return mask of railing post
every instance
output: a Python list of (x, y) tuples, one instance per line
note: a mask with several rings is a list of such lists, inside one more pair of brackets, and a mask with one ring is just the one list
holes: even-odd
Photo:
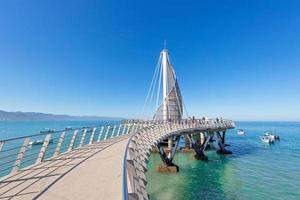
[(115, 137), (114, 136), (115, 131), (116, 129), (116, 125), (114, 125), (113, 128), (112, 135), (111, 133), (111, 138)]
[(126, 135), (129, 134), (130, 130), (132, 124), (128, 124), (128, 129), (127, 127)]
[(73, 147), (74, 144), (79, 130), (77, 129), (76, 129), (73, 134), (71, 139), (70, 142), (68, 149), (68, 151), (70, 151), (74, 148)]
[(0, 153), (3, 148), (4, 144), (4, 143), (5, 142), (0, 142)]
[(140, 122), (140, 124), (138, 128), (138, 131), (142, 129), (143, 127), (143, 122)]
[(122, 125), (123, 124), (120, 124), (118, 129), (117, 136), (121, 135), (120, 134), (121, 129)]
[(133, 125), (130, 133), (134, 133), (136, 128), (136, 124), (134, 123)]
[(62, 143), (63, 141), (66, 133), (67, 132), (63, 131), (60, 136), (59, 140), (57, 144), (57, 146), (54, 153), (54, 156), (58, 156), (60, 151), (61, 145), (62, 147)]
[(47, 134), (44, 141), (41, 149), (40, 150), (39, 154), (38, 155), (38, 159), (37, 157), (36, 163), (38, 163), (42, 162), (43, 159), (45, 155), (45, 153), (51, 138), (51, 134)]
[(89, 142), (89, 144), (92, 144), (93, 142), (95, 133), (97, 128), (96, 127), (94, 128), (93, 129)]
[(83, 145), (85, 137), (87, 132), (87, 128), (86, 127), (83, 131), (83, 133), (79, 144), (79, 148), (81, 148)]
[(108, 134), (110, 130), (110, 126), (108, 126), (107, 129), (104, 140), (106, 140), (108, 136)]
[(25, 139), (21, 148), (18, 155), (14, 165), (12, 169), (11, 173), (14, 173), (18, 171), (20, 167), (21, 163), (25, 153), (30, 140), (30, 138), (25, 138)]
[(141, 123), (139, 122), (138, 121), (136, 128), (135, 127), (135, 132), (139, 131)]
[(127, 124), (124, 124), (122, 134), (123, 136), (125, 133)]
[(102, 126), (100, 131), (99, 134), (97, 141), (98, 142), (100, 142), (102, 134), (103, 134), (104, 126)]

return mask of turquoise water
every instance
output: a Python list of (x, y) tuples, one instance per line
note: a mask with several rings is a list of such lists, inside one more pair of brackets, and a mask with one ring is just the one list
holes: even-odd
[[(11, 122), (0, 122), (0, 140), (35, 134), (39, 134), (41, 130), (49, 129), (64, 130), (66, 127), (71, 128), (75, 128), (88, 127), (87, 132), (83, 141), (83, 144), (88, 144), (92, 133), (92, 127), (98, 127), (106, 125), (116, 125), (120, 123), (120, 121), (38, 121), (28, 122), (30, 121), (22, 122)], [(10, 173), (15, 163), (18, 154), (24, 141), (24, 138), (20, 138), (20, 139), (5, 141), (4, 145), (0, 153), (0, 177), (4, 176)], [(41, 145), (28, 145), (25, 153), (23, 157), (22, 162), (20, 167), (22, 168), (26, 167), (35, 163), (41, 148)], [(51, 139), (52, 141), (48, 146), (45, 153), (44, 159), (52, 157), (58, 142), (61, 132), (56, 132), (51, 135)], [(74, 130), (67, 130), (59, 152), (62, 153), (66, 151), (69, 147)], [(78, 133), (74, 143), (73, 148), (77, 148), (83, 135), (83, 128)], [(46, 133), (41, 135), (31, 136), (30, 141), (44, 140)], [(108, 138), (112, 135), (113, 129), (108, 130), (106, 126), (103, 131), (105, 133), (107, 132)], [(99, 136), (100, 132), (100, 128), (98, 128), (95, 133), (94, 138), (94, 142)], [(101, 134), (100, 140), (104, 139), (105, 134)]]
[(120, 122), (118, 121), (0, 121), (0, 140), (16, 137), (27, 135), (36, 134), (40, 132), (42, 130), (44, 130), (48, 128), (52, 129), (61, 130), (65, 129), (67, 127), (75, 128), (84, 127), (100, 126), (105, 125), (110, 125), (115, 124)]
[[(286, 122), (236, 122), (237, 128), (243, 128), (246, 132), (246, 136), (238, 136), (235, 129), (227, 132), (227, 143), (231, 145), (228, 149), (234, 153), (226, 156), (216, 154), (214, 150), (206, 151), (206, 155), (210, 158), (208, 162), (194, 160), (192, 153), (177, 153), (173, 162), (180, 166), (180, 172), (176, 174), (165, 174), (155, 172), (155, 166), (162, 163), (158, 154), (152, 154), (148, 164), (149, 172), (147, 172), (148, 183), (147, 187), (151, 200), (181, 200), (186, 199), (191, 200), (208, 199), (219, 200), (232, 199), (253, 199), (296, 200), (300, 200), (300, 123)], [(280, 141), (272, 145), (261, 144), (259, 137), (264, 131), (274, 129), (281, 137)]]

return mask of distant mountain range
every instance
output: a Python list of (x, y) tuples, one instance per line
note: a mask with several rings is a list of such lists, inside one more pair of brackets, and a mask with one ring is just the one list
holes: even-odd
[(0, 110), (0, 121), (87, 121), (106, 120), (121, 120), (124, 118), (118, 118), (102, 116), (80, 116), (62, 115), (50, 114), (46, 113), (28, 112), (23, 112), (19, 111), (15, 112), (9, 112)]

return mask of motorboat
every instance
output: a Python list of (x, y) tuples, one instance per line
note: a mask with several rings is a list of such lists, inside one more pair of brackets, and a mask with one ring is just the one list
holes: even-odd
[(265, 143), (270, 144), (274, 143), (275, 139), (272, 138), (272, 137), (264, 135), (265, 136), (262, 136), (260, 137), (261, 141)]
[[(41, 145), (44, 143), (44, 140), (33, 140), (35, 141), (30, 141), (29, 144), (30, 146)], [(49, 143), (52, 143), (53, 141), (53, 139), (51, 139), (50, 138)]]
[(55, 129), (53, 129), (45, 128), (46, 129), (39, 132), (42, 133), (53, 133), (57, 130)]
[(273, 133), (267, 132), (263, 135), (265, 136), (271, 139), (271, 140), (275, 140), (275, 135), (271, 134)]
[(245, 135), (245, 131), (242, 129), (238, 129), (237, 132), (238, 135)]
[(72, 128), (73, 127), (69, 126), (64, 129), (67, 131), (72, 130)]
[(266, 131), (268, 132), (265, 132), (264, 136), (267, 136), (274, 140), (279, 140), (280, 138), (278, 134), (277, 136), (274, 132), (270, 131)]

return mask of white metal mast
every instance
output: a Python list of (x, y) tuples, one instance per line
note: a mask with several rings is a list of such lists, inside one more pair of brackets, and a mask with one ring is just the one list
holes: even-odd
[[(175, 73), (170, 61), (168, 51), (165, 47), (160, 53), (160, 55), (156, 69), (145, 101), (143, 111), (148, 102), (149, 107), (152, 103), (152, 98), (155, 90), (157, 89), (156, 104), (155, 109), (155, 113), (153, 117), (154, 120), (163, 121), (168, 121), (172, 122), (181, 120), (183, 115), (183, 103), (181, 94)], [(160, 98), (162, 100), (160, 104), (158, 104)], [(161, 92), (161, 87), (162, 89), (162, 95)]]
[(163, 86), (163, 119), (164, 121), (168, 121), (169, 120), (168, 109), (168, 54), (167, 49), (163, 49), (161, 53), (162, 55), (162, 62)]

